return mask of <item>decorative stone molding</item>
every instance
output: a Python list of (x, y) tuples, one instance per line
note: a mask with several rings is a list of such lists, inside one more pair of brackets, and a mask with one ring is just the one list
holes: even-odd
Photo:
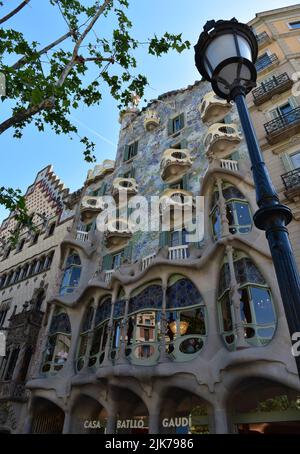
[(151, 110), (148, 110), (145, 115), (144, 122), (144, 126), (145, 130), (149, 132), (155, 129), (160, 123), (160, 119), (158, 115), (155, 111)]
[(120, 195), (120, 193), (127, 193), (127, 197), (129, 197), (137, 194), (138, 190), (138, 186), (136, 180), (133, 178), (124, 178), (120, 177), (115, 179), (114, 179), (112, 187), (112, 193), (113, 197), (116, 197)]
[(242, 139), (242, 136), (238, 129), (237, 124), (228, 124), (216, 123), (209, 128), (204, 140), (204, 144), (206, 149), (207, 156), (210, 157), (224, 158), (234, 150), (240, 143)]
[(90, 185), (93, 180), (103, 178), (105, 175), (113, 172), (115, 168), (115, 162), (114, 160), (110, 160), (106, 160), (105, 159), (101, 165), (96, 165), (93, 169), (89, 170), (86, 181), (87, 181)]
[(204, 97), (199, 107), (199, 111), (201, 115), (201, 120), (205, 123), (213, 123), (217, 122), (221, 120), (229, 113), (232, 108), (232, 104), (227, 102), (227, 101), (217, 97), (214, 92), (208, 92)]
[(161, 161), (160, 167), (161, 173), (161, 178), (166, 182), (171, 184), (181, 179), (187, 172), (192, 166), (192, 161), (189, 149), (166, 149), (163, 155)]
[(107, 230), (105, 233), (106, 247), (109, 249), (118, 249), (124, 247), (128, 242), (132, 236), (132, 230), (128, 221), (124, 219), (118, 218), (119, 219), (112, 220), (107, 223)]
[(100, 198), (98, 197), (88, 196), (84, 196), (81, 202), (80, 210), (81, 214), (81, 219), (83, 223), (87, 224), (91, 223), (96, 216), (102, 211), (104, 210), (105, 205), (104, 201)]

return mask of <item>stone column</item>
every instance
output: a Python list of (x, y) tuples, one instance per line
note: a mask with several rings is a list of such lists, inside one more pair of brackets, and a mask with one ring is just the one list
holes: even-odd
[(150, 410), (149, 411), (149, 434), (159, 434), (160, 432), (160, 413), (158, 408), (154, 408)]
[(68, 434), (70, 433), (71, 425), (71, 413), (68, 409), (66, 412), (65, 410), (65, 414), (63, 427), (62, 434)]
[(228, 422), (227, 413), (225, 409), (226, 408), (220, 408), (216, 407), (218, 408), (214, 408), (214, 424), (215, 434), (228, 434)]
[(222, 190), (222, 180), (219, 178), (217, 178), (217, 184), (219, 195), (219, 199), (218, 204), (220, 212), (221, 225), (222, 233), (222, 237), (228, 236), (230, 235), (228, 219), (227, 218), (226, 207), (226, 203)]
[(125, 303), (124, 317), (123, 318), (121, 324), (121, 340), (119, 350), (119, 355), (118, 360), (117, 362), (122, 364), (127, 363), (126, 352), (126, 329), (128, 318), (128, 314), (129, 298), (126, 298)]
[(111, 341), (113, 326), (113, 319), (114, 309), (116, 298), (114, 295), (112, 298), (112, 304), (110, 318), (108, 324), (107, 333), (107, 337), (105, 347), (105, 354), (102, 366), (110, 366), (111, 364), (111, 360), (109, 356), (110, 352)]
[(112, 409), (112, 410), (108, 412), (108, 415), (106, 429), (106, 434), (113, 434), (116, 432), (116, 428), (117, 416), (115, 409)]
[(69, 376), (70, 372), (72, 374), (74, 373), (76, 368), (75, 365), (76, 355), (78, 347), (78, 343), (80, 334), (81, 319), (82, 317), (77, 314), (72, 317), (68, 314), (70, 319), (71, 329), (71, 340), (70, 351), (69, 349), (67, 360), (64, 365), (62, 370), (64, 375), (66, 374)]
[(159, 362), (162, 363), (168, 362), (169, 360), (166, 350), (166, 339), (165, 339), (167, 328), (166, 310), (167, 296), (166, 294), (167, 290), (167, 282), (163, 282), (162, 286), (163, 296), (161, 315), (161, 330), (160, 351), (160, 355)]
[(241, 317), (240, 308), (240, 295), (238, 289), (238, 285), (235, 274), (233, 256), (233, 246), (226, 246), (226, 251), (230, 272), (230, 296), (232, 304), (233, 304), (235, 321), (234, 326), (236, 333), (236, 349), (250, 348), (249, 347), (245, 340), (245, 334), (243, 322)]

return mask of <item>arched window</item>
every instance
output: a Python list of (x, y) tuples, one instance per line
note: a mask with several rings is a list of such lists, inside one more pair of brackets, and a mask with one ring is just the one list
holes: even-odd
[(21, 272), (20, 279), (22, 279), (26, 278), (26, 277), (28, 273), (29, 265), (27, 264), (26, 263), (23, 267), (22, 271)]
[(79, 345), (77, 355), (77, 370), (79, 371), (88, 365), (88, 352), (90, 345), (89, 345), (92, 339), (93, 326), (94, 312), (93, 302), (89, 302), (91, 303), (86, 311), (84, 319), (82, 324)]
[(48, 335), (47, 343), (42, 364), (42, 372), (53, 375), (62, 369), (68, 357), (71, 341), (71, 327), (69, 318), (65, 310), (62, 308), (57, 307), (53, 315)]
[(167, 292), (167, 330), (166, 334), (167, 346), (167, 350), (173, 360), (180, 361), (187, 361), (197, 355), (203, 347), (206, 339), (206, 311), (203, 299), (199, 291), (191, 281), (183, 276), (175, 275), (169, 281)]
[(32, 276), (35, 272), (36, 265), (37, 261), (35, 259), (31, 264), (29, 269), (28, 276)]
[[(244, 326), (245, 335), (245, 339), (250, 345), (257, 346), (263, 346), (268, 344), (272, 339), (274, 335), (276, 327), (276, 315), (272, 300), (271, 292), (268, 286), (260, 272), (251, 260), (242, 253), (236, 251), (234, 255), (234, 270), (236, 279), (238, 284), (240, 299), (240, 309), (241, 319)], [(226, 258), (222, 267), (219, 281), (218, 302), (221, 333), (225, 342), (229, 349), (235, 350), (235, 316), (230, 295), (230, 274), (229, 265)]]
[[(241, 192), (235, 187), (229, 183), (223, 182), (222, 185), (222, 193), (225, 200), (226, 210), (226, 215), (229, 226), (229, 230), (231, 234), (248, 234), (252, 228), (252, 218), (249, 203)], [(215, 239), (219, 239), (221, 237), (222, 233), (221, 214), (218, 188), (215, 188), (213, 195), (210, 215), (212, 227), (213, 235)]]
[(65, 267), (62, 281), (60, 291), (60, 295), (65, 295), (63, 294), (71, 293), (78, 287), (81, 273), (81, 261), (79, 256), (77, 252), (73, 250), (69, 255), (67, 259)]
[(100, 300), (100, 301), (97, 307), (94, 319), (94, 327), (92, 337), (91, 350), (90, 348), (88, 363), (88, 367), (93, 367), (97, 368), (101, 365), (104, 359), (105, 353), (105, 348), (107, 340), (108, 330), (108, 323), (110, 318), (111, 310), (111, 297), (109, 296)]
[(159, 356), (159, 340), (161, 336), (161, 313), (163, 297), (163, 292), (160, 281), (149, 283), (133, 293), (129, 301), (128, 312), (128, 317), (126, 331), (126, 354), (129, 356), (132, 363), (142, 364), (145, 363), (150, 365), (156, 362)]

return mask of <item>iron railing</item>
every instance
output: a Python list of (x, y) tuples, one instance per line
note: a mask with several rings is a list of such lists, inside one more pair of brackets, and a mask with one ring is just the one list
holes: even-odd
[(300, 124), (300, 107), (297, 107), (286, 114), (284, 115), (279, 116), (276, 118), (266, 123), (264, 126), (267, 135), (271, 135), (275, 133), (279, 133), (279, 132), (284, 130), (288, 127), (298, 124)]
[(300, 190), (300, 167), (293, 170), (282, 175), (281, 176), (282, 179), (286, 190), (294, 189), (298, 186)]
[(259, 46), (265, 43), (270, 42), (271, 39), (267, 32), (263, 32), (257, 35), (256, 36), (257, 41)]
[(266, 82), (262, 82), (261, 85), (252, 92), (254, 100), (254, 103), (258, 104), (265, 99), (269, 99), (273, 94), (281, 92), (291, 87), (293, 83), (288, 74), (284, 72), (282, 75), (276, 76)]
[(257, 72), (258, 72), (262, 71), (273, 64), (279, 61), (277, 56), (276, 54), (272, 54), (270, 55), (266, 55), (262, 57), (258, 58), (258, 59), (255, 65)]

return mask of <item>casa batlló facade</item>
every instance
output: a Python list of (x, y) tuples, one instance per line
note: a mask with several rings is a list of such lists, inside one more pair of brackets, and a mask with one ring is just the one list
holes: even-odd
[[(235, 107), (216, 97), (207, 82), (197, 82), (192, 86), (164, 94), (141, 110), (134, 106), (121, 114), (119, 142), (115, 161), (105, 161), (90, 171), (74, 206), (76, 210), (71, 227), (60, 243), (59, 276), (52, 289), (36, 362), (26, 382), (28, 401), (17, 429), (6, 427), (8, 431), (26, 433), (127, 433), (176, 434), (193, 433), (300, 433), (300, 386), (283, 307), (268, 246), (263, 232), (256, 229), (251, 218), (257, 209), (254, 186), (247, 149)], [(251, 23), (257, 34), (260, 44), (258, 92), (251, 93), (248, 101), (270, 171), (281, 198), (293, 210), (294, 220), (290, 226), (291, 238), (300, 265), (299, 247), (300, 231), (298, 211), (299, 169), (295, 136), (298, 119), (295, 112), (300, 101), (293, 77), (300, 57), (300, 7), (290, 7), (259, 14)], [(132, 231), (129, 221), (121, 216), (124, 192), (129, 200), (136, 196), (156, 197), (182, 209), (187, 197), (193, 211), (195, 197), (204, 197), (204, 237), (195, 242), (187, 242), (187, 233), (173, 216), (170, 231)], [(114, 223), (105, 233), (97, 230), (97, 219), (105, 209), (101, 201), (104, 196), (113, 196), (117, 206)], [(262, 126), (278, 103), (279, 110), (271, 114), (277, 125), (285, 121), (281, 137)], [(268, 54), (277, 48), (278, 63)], [(288, 101), (291, 108), (279, 109)], [(287, 162), (295, 167), (287, 172)], [(165, 204), (160, 204), (162, 217)]]

